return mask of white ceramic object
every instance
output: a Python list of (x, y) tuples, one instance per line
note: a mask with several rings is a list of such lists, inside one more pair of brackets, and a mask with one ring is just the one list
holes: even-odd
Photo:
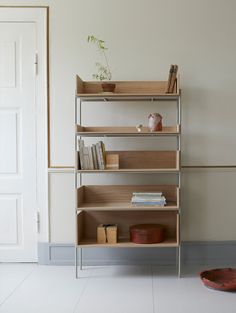
[(143, 125), (141, 124), (140, 124), (136, 126), (136, 128), (138, 131), (139, 132), (143, 131), (142, 130)]

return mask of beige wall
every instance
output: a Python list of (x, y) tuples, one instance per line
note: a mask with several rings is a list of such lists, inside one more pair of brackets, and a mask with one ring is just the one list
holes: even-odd
[[(109, 42), (109, 57), (115, 80), (162, 80), (167, 78), (170, 63), (178, 63), (180, 70), (183, 99), (183, 148), (182, 161), (183, 165), (221, 165), (236, 164), (235, 124), (236, 108), (235, 104), (236, 92), (236, 65), (235, 61), (236, 49), (236, 1), (232, 0), (111, 0), (94, 0), (10, 1), (0, 0), (0, 5), (50, 5), (50, 78), (51, 110), (51, 165), (56, 166), (64, 166), (73, 165), (73, 124), (75, 77), (77, 73), (85, 80), (89, 80), (94, 70), (94, 62), (96, 55), (93, 48), (85, 42), (88, 34), (94, 34)], [(235, 240), (236, 236), (234, 223), (236, 219), (234, 193), (236, 178), (236, 171), (210, 170), (185, 170), (183, 174), (182, 198), (183, 202), (183, 240)], [(73, 175), (69, 173), (52, 173), (50, 179), (50, 222), (51, 242), (73, 242), (73, 190)], [(138, 104), (134, 107), (124, 103), (120, 108), (114, 107), (103, 107), (99, 119), (94, 115), (95, 107), (88, 105), (84, 112), (84, 120), (88, 118), (91, 125), (99, 124), (115, 115), (117, 124), (133, 124), (140, 121), (145, 124), (147, 113), (155, 109), (149, 104)], [(115, 142), (116, 147), (124, 145), (153, 147), (152, 139), (148, 142)], [(174, 118), (161, 104), (157, 110), (164, 115), (164, 123), (171, 124)], [(139, 184), (155, 179), (151, 176), (139, 176)], [(119, 176), (119, 183), (124, 182), (126, 178)], [(164, 148), (168, 143), (161, 141), (160, 146)], [(128, 176), (128, 183), (135, 179)], [(112, 182), (116, 181), (114, 177), (109, 177)]]

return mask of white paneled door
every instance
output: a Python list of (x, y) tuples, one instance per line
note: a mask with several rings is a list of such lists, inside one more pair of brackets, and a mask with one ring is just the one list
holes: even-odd
[(37, 261), (37, 229), (36, 184), (36, 132), (35, 69), (36, 36), (34, 23), (12, 22), (0, 22), (0, 261), (4, 262), (32, 262)]

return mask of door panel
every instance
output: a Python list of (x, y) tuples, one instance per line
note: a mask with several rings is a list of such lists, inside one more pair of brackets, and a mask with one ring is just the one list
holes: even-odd
[(13, 42), (10, 42), (5, 41), (0, 43), (0, 70), (1, 68), (0, 75), (0, 88), (13, 88), (15, 87), (16, 79), (16, 62), (15, 64), (16, 58), (16, 42), (12, 41)]
[(0, 198), (0, 244), (3, 245), (21, 245), (21, 216), (22, 218), (21, 205), (20, 196), (18, 195), (1, 195)]
[(0, 109), (0, 151), (4, 151), (4, 153), (0, 153), (0, 175), (15, 175), (19, 174), (20, 160), (19, 152), (20, 142), (20, 135), (21, 137), (19, 126), (19, 110)]
[(32, 262), (37, 260), (36, 196), (36, 128), (35, 83), (34, 60), (36, 48), (35, 23), (28, 23), (0, 22), (0, 147), (1, 151), (0, 156), (0, 261), (21, 262)]

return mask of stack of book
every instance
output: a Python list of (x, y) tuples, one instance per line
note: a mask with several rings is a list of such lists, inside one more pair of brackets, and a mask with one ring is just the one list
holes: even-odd
[(170, 67), (168, 80), (167, 84), (166, 93), (171, 93), (175, 92), (176, 84), (177, 75), (178, 69), (178, 65), (171, 65)]
[(149, 205), (162, 206), (166, 205), (166, 199), (162, 194), (162, 192), (133, 192), (131, 203), (135, 205), (142, 205), (144, 206)]
[(84, 144), (84, 140), (79, 139), (78, 142), (78, 148), (77, 146), (78, 154), (78, 168), (82, 170), (105, 170), (106, 166), (105, 147), (104, 143), (101, 141), (91, 146), (85, 146)]

